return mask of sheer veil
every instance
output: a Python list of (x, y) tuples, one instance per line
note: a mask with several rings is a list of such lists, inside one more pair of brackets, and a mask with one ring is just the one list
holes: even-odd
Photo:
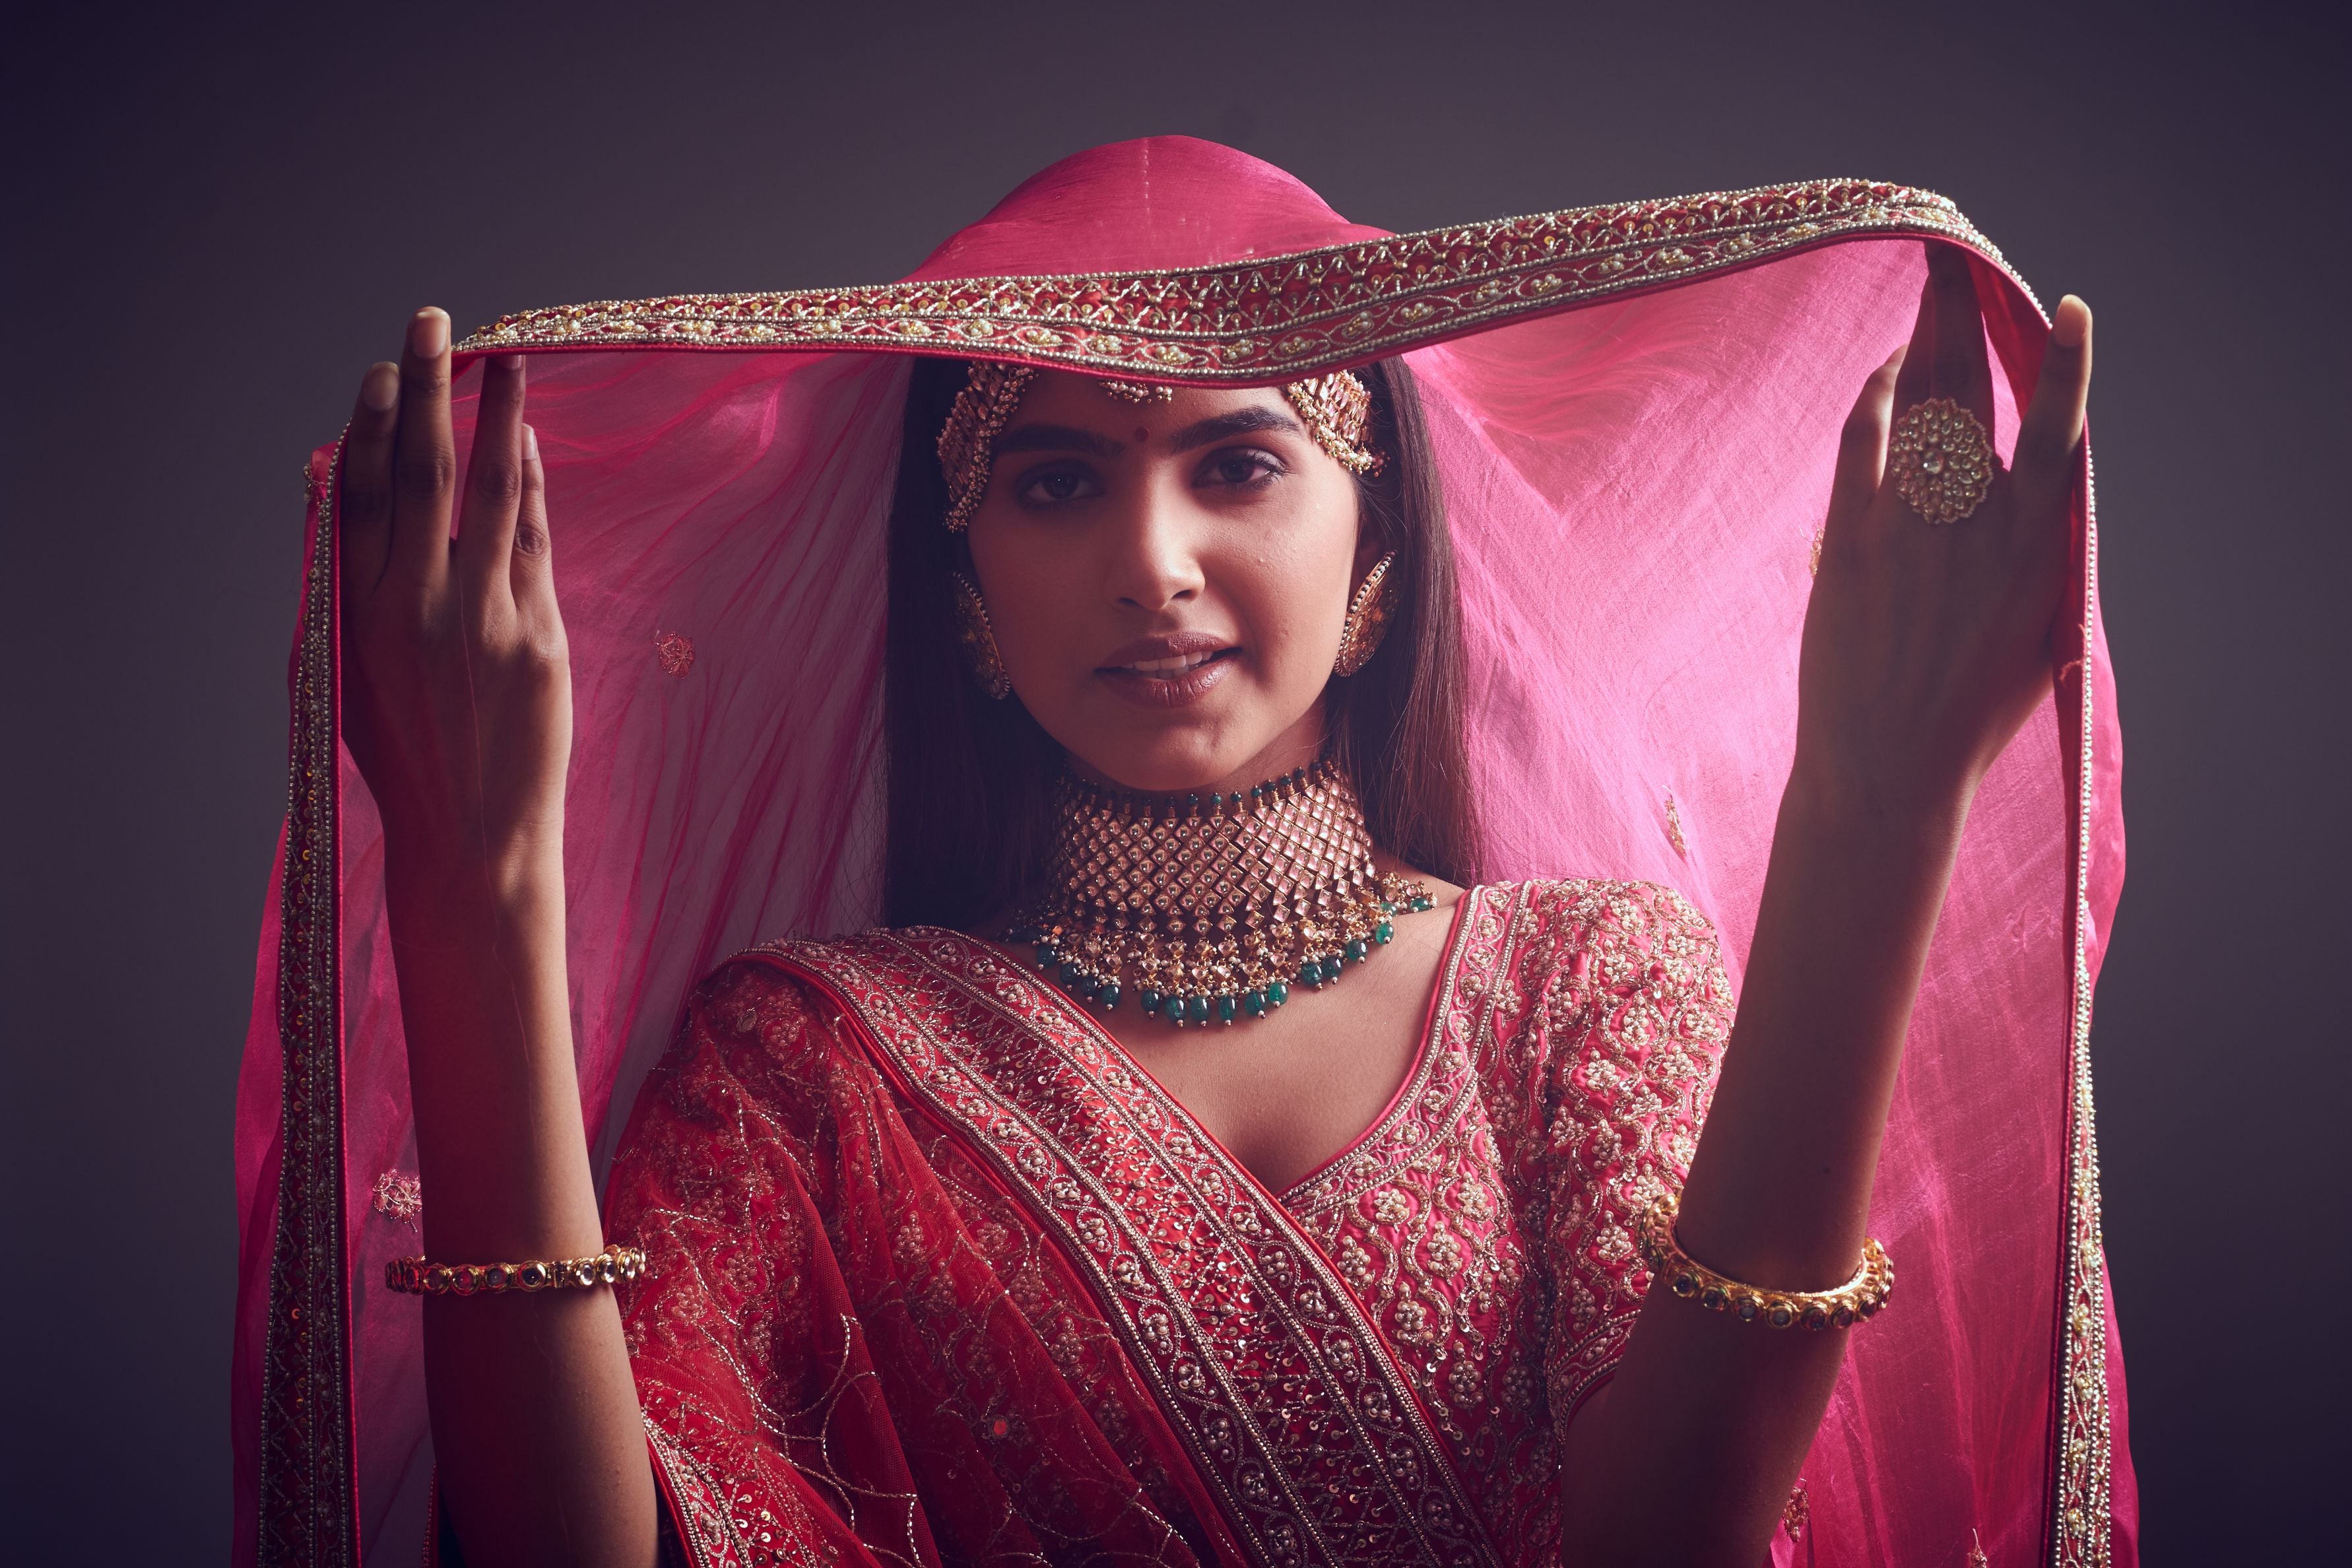
[[(509, 316), (459, 346), (460, 450), (481, 354), (527, 353), (575, 674), (578, 736), (566, 809), (572, 986), (584, 1107), (602, 1165), (696, 978), (755, 939), (856, 930), (878, 910), (884, 533), (910, 354), (982, 355), (1179, 384), (1264, 384), (1402, 353), (1420, 380), (1460, 562), (1473, 755), (1493, 875), (1643, 878), (1678, 889), (1718, 925), (1735, 979), (1748, 950), (1793, 729), (1798, 639), (1839, 425), (1863, 380), (1908, 332), (1931, 244), (1965, 251), (1985, 298), (2004, 453), (2047, 335), (2041, 310), (1993, 247), (1940, 196), (1848, 180), (1566, 211), (1398, 237), (1343, 221), (1295, 178), (1215, 144), (1171, 137), (1093, 149), (1039, 174), (897, 284), (591, 304)], [(1974, 1538), (1994, 1563), (2136, 1561), (2121, 1364), (2102, 1259), (2088, 1051), (2091, 994), (2124, 869), (2115, 692), (2096, 615), (2095, 528), (2086, 504), (2075, 525), (2077, 632), (2043, 706), (1979, 795), (1916, 1014), (1871, 1218), (1901, 1267), (1905, 1299), (1857, 1337), (1805, 1476), (1812, 1524), (1798, 1559), (1960, 1563)], [(313, 454), (302, 594), (291, 659), (290, 808), (264, 918), (236, 1127), (242, 1268), (234, 1374), (240, 1563), (410, 1561), (431, 1474), (415, 1301), (383, 1290), (384, 1260), (413, 1250), (414, 1148), (373, 805), (338, 740), (334, 444)]]

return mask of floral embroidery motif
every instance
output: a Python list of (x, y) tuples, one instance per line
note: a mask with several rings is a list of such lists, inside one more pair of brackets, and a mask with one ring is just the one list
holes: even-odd
[(1614, 1194), (1680, 1185), (1729, 1016), (1729, 994), (1705, 922), (1673, 893), (1635, 884), (1570, 882), (1482, 888), (1467, 894), (1441, 980), (1430, 1037), (1393, 1108), (1349, 1151), (1284, 1194), (1285, 1204), (1392, 1342), (1495, 1535), (1515, 1563), (1546, 1562), (1558, 1544), (1556, 1431), (1614, 1364), (1649, 1282), (1630, 1239), (1637, 1205)]
[(654, 642), (657, 660), (664, 672), (671, 677), (683, 677), (690, 670), (696, 655), (694, 643), (684, 634), (673, 631), (656, 631)]
[(376, 1178), (372, 1190), (372, 1205), (375, 1212), (395, 1219), (416, 1230), (422, 1207), (421, 1183), (417, 1177), (388, 1168)]
[(1810, 1524), (1810, 1500), (1804, 1479), (1800, 1477), (1782, 1511), (1780, 1524), (1793, 1543), (1801, 1542)]
[(1664, 795), (1664, 808), (1667, 837), (1678, 858), (1687, 858), (1687, 843), (1676, 800), (1670, 791)]

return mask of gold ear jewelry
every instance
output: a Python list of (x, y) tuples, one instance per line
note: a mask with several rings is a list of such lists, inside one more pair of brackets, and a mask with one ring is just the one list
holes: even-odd
[(950, 573), (956, 600), (957, 636), (971, 672), (987, 697), (1001, 701), (1010, 695), (1013, 687), (1004, 670), (985, 606), (976, 585), (961, 570)]
[(1396, 556), (1392, 550), (1379, 560), (1367, 574), (1353, 597), (1346, 617), (1332, 673), (1342, 678), (1357, 674), (1373, 657), (1385, 635), (1394, 614), (1393, 595), (1387, 590), (1388, 574)]
[(1969, 518), (1982, 501), (2000, 464), (1983, 426), (1969, 410), (1949, 398), (1929, 398), (1912, 408), (1892, 427), (1887, 461), (1898, 495), (1929, 524), (1947, 524)]

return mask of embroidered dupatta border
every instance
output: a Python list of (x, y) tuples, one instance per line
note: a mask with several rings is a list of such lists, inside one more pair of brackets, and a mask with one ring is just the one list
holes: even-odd
[(1226, 265), (1167, 270), (946, 279), (852, 288), (608, 300), (509, 313), (457, 345), (460, 353), (640, 346), (720, 349), (846, 349), (1004, 358), (1171, 383), (1268, 382), (1353, 364), (1523, 316), (1552, 312), (1608, 295), (1654, 289), (1854, 236), (1934, 236), (1956, 240), (2008, 270), (1998, 251), (1944, 196), (1907, 186), (1856, 180), (1824, 180), (1655, 201), (1609, 204), (1437, 229)]
[(342, 449), (341, 439), (305, 465), (310, 514), (302, 607), (290, 673), (289, 792), (280, 894), (277, 1003), (283, 1071), (278, 1184), (259, 1408), (257, 1558), (263, 1565), (355, 1565), (358, 1562), (356, 1455), (352, 1441), (351, 1331), (345, 1229), (341, 988), (336, 610), (336, 504)]
[[(1117, 1045), (1070, 1015), (1007, 961), (953, 931), (877, 932), (834, 942), (774, 942), (751, 952), (814, 984), (843, 1008), (883, 1069), (1009, 1185), (1084, 1279), (1255, 1559), (1269, 1567), (1376, 1562), (1488, 1566), (1499, 1562), (1411, 1384), (1318, 1247), (1147, 1073), (1127, 1071)], [(1157, 1202), (1148, 1219), (1130, 1214), (1098, 1174), (1117, 1160), (1136, 1171)], [(1111, 1112), (1092, 1127), (1036, 1103), (1058, 1089), (1094, 1092)], [(992, 1034), (1003, 1044), (1001, 1062), (978, 1060), (992, 1049), (962, 1045)], [(1181, 1252), (1190, 1288), (1177, 1279), (1170, 1254)], [(973, 973), (973, 952), (983, 952), (995, 973)]]

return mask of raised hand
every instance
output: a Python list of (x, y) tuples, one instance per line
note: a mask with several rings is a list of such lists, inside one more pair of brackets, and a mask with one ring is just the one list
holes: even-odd
[(533, 896), (560, 867), (562, 792), (572, 724), (567, 646), (551, 574), (544, 479), (534, 434), (523, 422), (525, 374), (518, 356), (487, 362), (463, 501), (455, 494), (457, 468), (451, 423), (448, 317), (432, 309), (414, 317), (399, 364), (379, 363), (366, 374), (344, 447), (341, 591), (344, 625), (346, 737), (383, 816), (396, 935), (417, 940), (450, 900), (485, 900), (492, 906)]
[[(1931, 397), (1951, 398), (1991, 428), (1991, 387), (1979, 303), (1965, 258), (1937, 246), (1911, 344), (1870, 377), (1845, 426), (1801, 656), (1798, 736), (1729, 1047), (1680, 1204), (1675, 1234), (1692, 1256), (1733, 1277), (1769, 1287), (1818, 1290), (1848, 1277), (1860, 1252), (1877, 1159), (1914, 1002), (1973, 791), (1987, 768), (2050, 690), (2067, 566), (2070, 515), (2090, 365), (2089, 312), (2077, 299), (2063, 300), (2013, 460), (1968, 517), (1934, 524), (1904, 499), (1888, 469), (1889, 432), (1901, 415)], [(1820, 1424), (1844, 1349), (1843, 1332), (1777, 1334), (1723, 1321), (1654, 1289), (1613, 1380), (1572, 1422), (1563, 1468), (1564, 1562), (1669, 1563), (1759, 1562)]]
[(2061, 300), (2033, 397), (2022, 418), (2011, 471), (1997, 476), (1973, 513), (1951, 523), (1930, 523), (1901, 496), (1887, 464), (1890, 428), (1905, 414), (1930, 397), (1954, 400), (1991, 431), (1992, 388), (1979, 308), (1969, 264), (1955, 249), (1936, 245), (1912, 341), (1868, 380), (1845, 426), (1801, 650), (1798, 778), (1851, 805), (1958, 805), (2049, 689), (2068, 563), (2071, 510), (2091, 366), (2090, 312), (2077, 298)]
[[(589, 1256), (604, 1244), (574, 1069), (566, 973), (562, 800), (572, 725), (566, 643), (552, 582), (543, 468), (523, 416), (524, 374), (519, 358), (488, 362), (464, 497), (456, 495), (447, 316), (427, 310), (413, 319), (402, 359), (368, 371), (345, 445), (342, 487), (345, 733), (385, 822), (387, 890), (423, 1188), (425, 1251), (437, 1262), (488, 1262)], [(467, 1300), (434, 1297), (424, 1305), (424, 1356), (441, 1498), (471, 1561), (647, 1568), (656, 1561), (655, 1500), (638, 1404), (612, 1291)]]

